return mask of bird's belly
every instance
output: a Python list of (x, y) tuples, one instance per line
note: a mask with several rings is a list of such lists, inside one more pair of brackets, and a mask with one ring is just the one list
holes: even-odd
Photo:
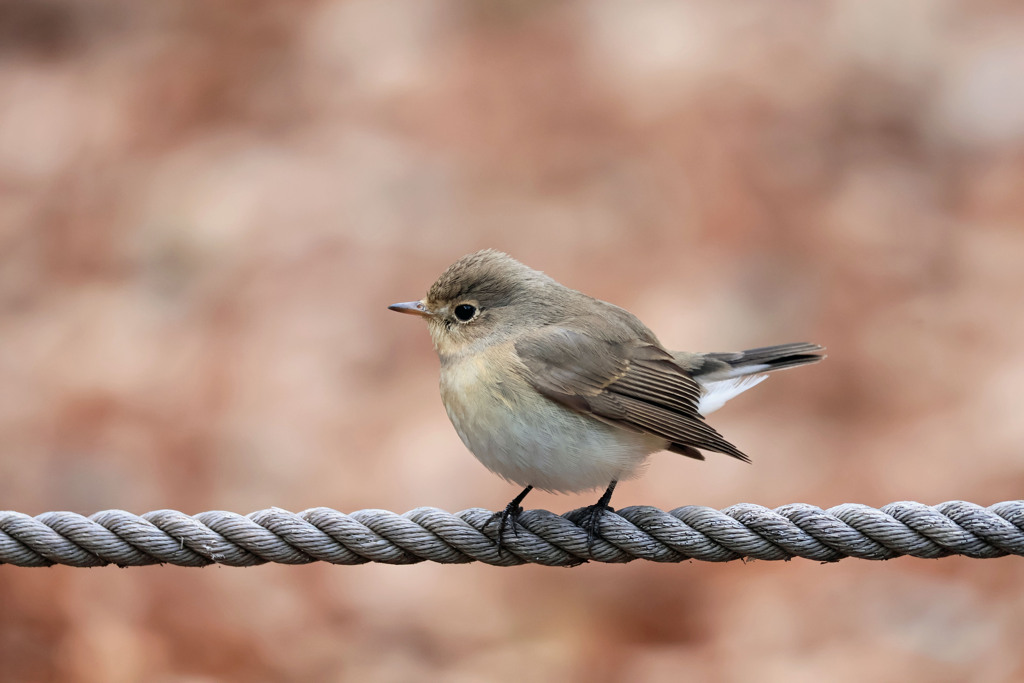
[(668, 445), (661, 438), (620, 428), (570, 410), (542, 396), (517, 373), (502, 373), (503, 382), (493, 381), (493, 370), (477, 360), (466, 360), (442, 369), (441, 392), (448, 416), (465, 445), (491, 471), (522, 486), (532, 486), (551, 491), (576, 492), (607, 486), (612, 481), (637, 475), (647, 455)]

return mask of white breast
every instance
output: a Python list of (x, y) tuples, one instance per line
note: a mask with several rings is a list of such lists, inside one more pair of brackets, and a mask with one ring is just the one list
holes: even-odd
[(625, 479), (636, 475), (648, 454), (666, 448), (666, 442), (658, 437), (629, 431), (572, 411), (542, 396), (516, 372), (501, 373), (503, 381), (497, 381), (496, 372), (486, 362), (487, 354), (477, 354), (472, 358), (448, 359), (442, 364), (441, 393), (447, 413), (464, 444), (487, 468), (510, 481), (551, 491), (573, 492), (605, 487), (613, 480)]

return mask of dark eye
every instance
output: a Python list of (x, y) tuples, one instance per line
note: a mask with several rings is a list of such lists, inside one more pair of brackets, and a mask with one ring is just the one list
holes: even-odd
[(473, 318), (477, 312), (477, 308), (472, 305), (468, 304), (460, 304), (454, 308), (454, 314), (457, 319), (462, 322), (467, 322)]

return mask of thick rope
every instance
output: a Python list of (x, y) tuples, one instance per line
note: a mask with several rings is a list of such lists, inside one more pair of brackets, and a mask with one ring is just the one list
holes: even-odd
[(663, 563), (696, 560), (719, 562), (741, 559), (784, 560), (799, 557), (828, 563), (849, 557), (882, 561), (904, 555), (922, 558), (1024, 556), (1024, 500), (1001, 502), (986, 508), (960, 500), (929, 506), (914, 502), (896, 502), (879, 509), (857, 504), (844, 504), (825, 510), (807, 504), (791, 504), (773, 510), (752, 504), (740, 504), (721, 510), (689, 505), (668, 512), (641, 505), (602, 515), (598, 536), (590, 544), (586, 531), (573, 523), (574, 513), (559, 516), (541, 509), (523, 512), (515, 529), (506, 529), (500, 553), (496, 541), (497, 525), (492, 512), (477, 508), (451, 514), (435, 508), (417, 508), (403, 515), (372, 509), (346, 514), (327, 508), (313, 508), (297, 514), (273, 507), (245, 515), (213, 510), (192, 516), (174, 510), (158, 510), (139, 516), (120, 510), (107, 510), (87, 517), (71, 512), (48, 512), (33, 517), (17, 512), (0, 512), (0, 563), (26, 567), (61, 565), (91, 567), (112, 564), (124, 567), (165, 563), (182, 566), (251, 566), (265, 563), (302, 564), (318, 561), (347, 565), (375, 562), (390, 564), (482, 562), (500, 567), (533, 563), (551, 566), (573, 566), (589, 560), (619, 564), (639, 558)]

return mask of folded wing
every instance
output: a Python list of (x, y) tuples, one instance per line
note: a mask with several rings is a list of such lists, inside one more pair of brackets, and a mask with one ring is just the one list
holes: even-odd
[(677, 364), (670, 353), (654, 343), (632, 339), (617, 341), (597, 339), (577, 329), (549, 325), (516, 341), (515, 349), (527, 371), (527, 379), (543, 395), (571, 409), (625, 429), (653, 434), (670, 442), (668, 449), (688, 456), (703, 459), (698, 449), (720, 452), (745, 461), (750, 460), (705, 422), (698, 411), (702, 390), (689, 373)]

